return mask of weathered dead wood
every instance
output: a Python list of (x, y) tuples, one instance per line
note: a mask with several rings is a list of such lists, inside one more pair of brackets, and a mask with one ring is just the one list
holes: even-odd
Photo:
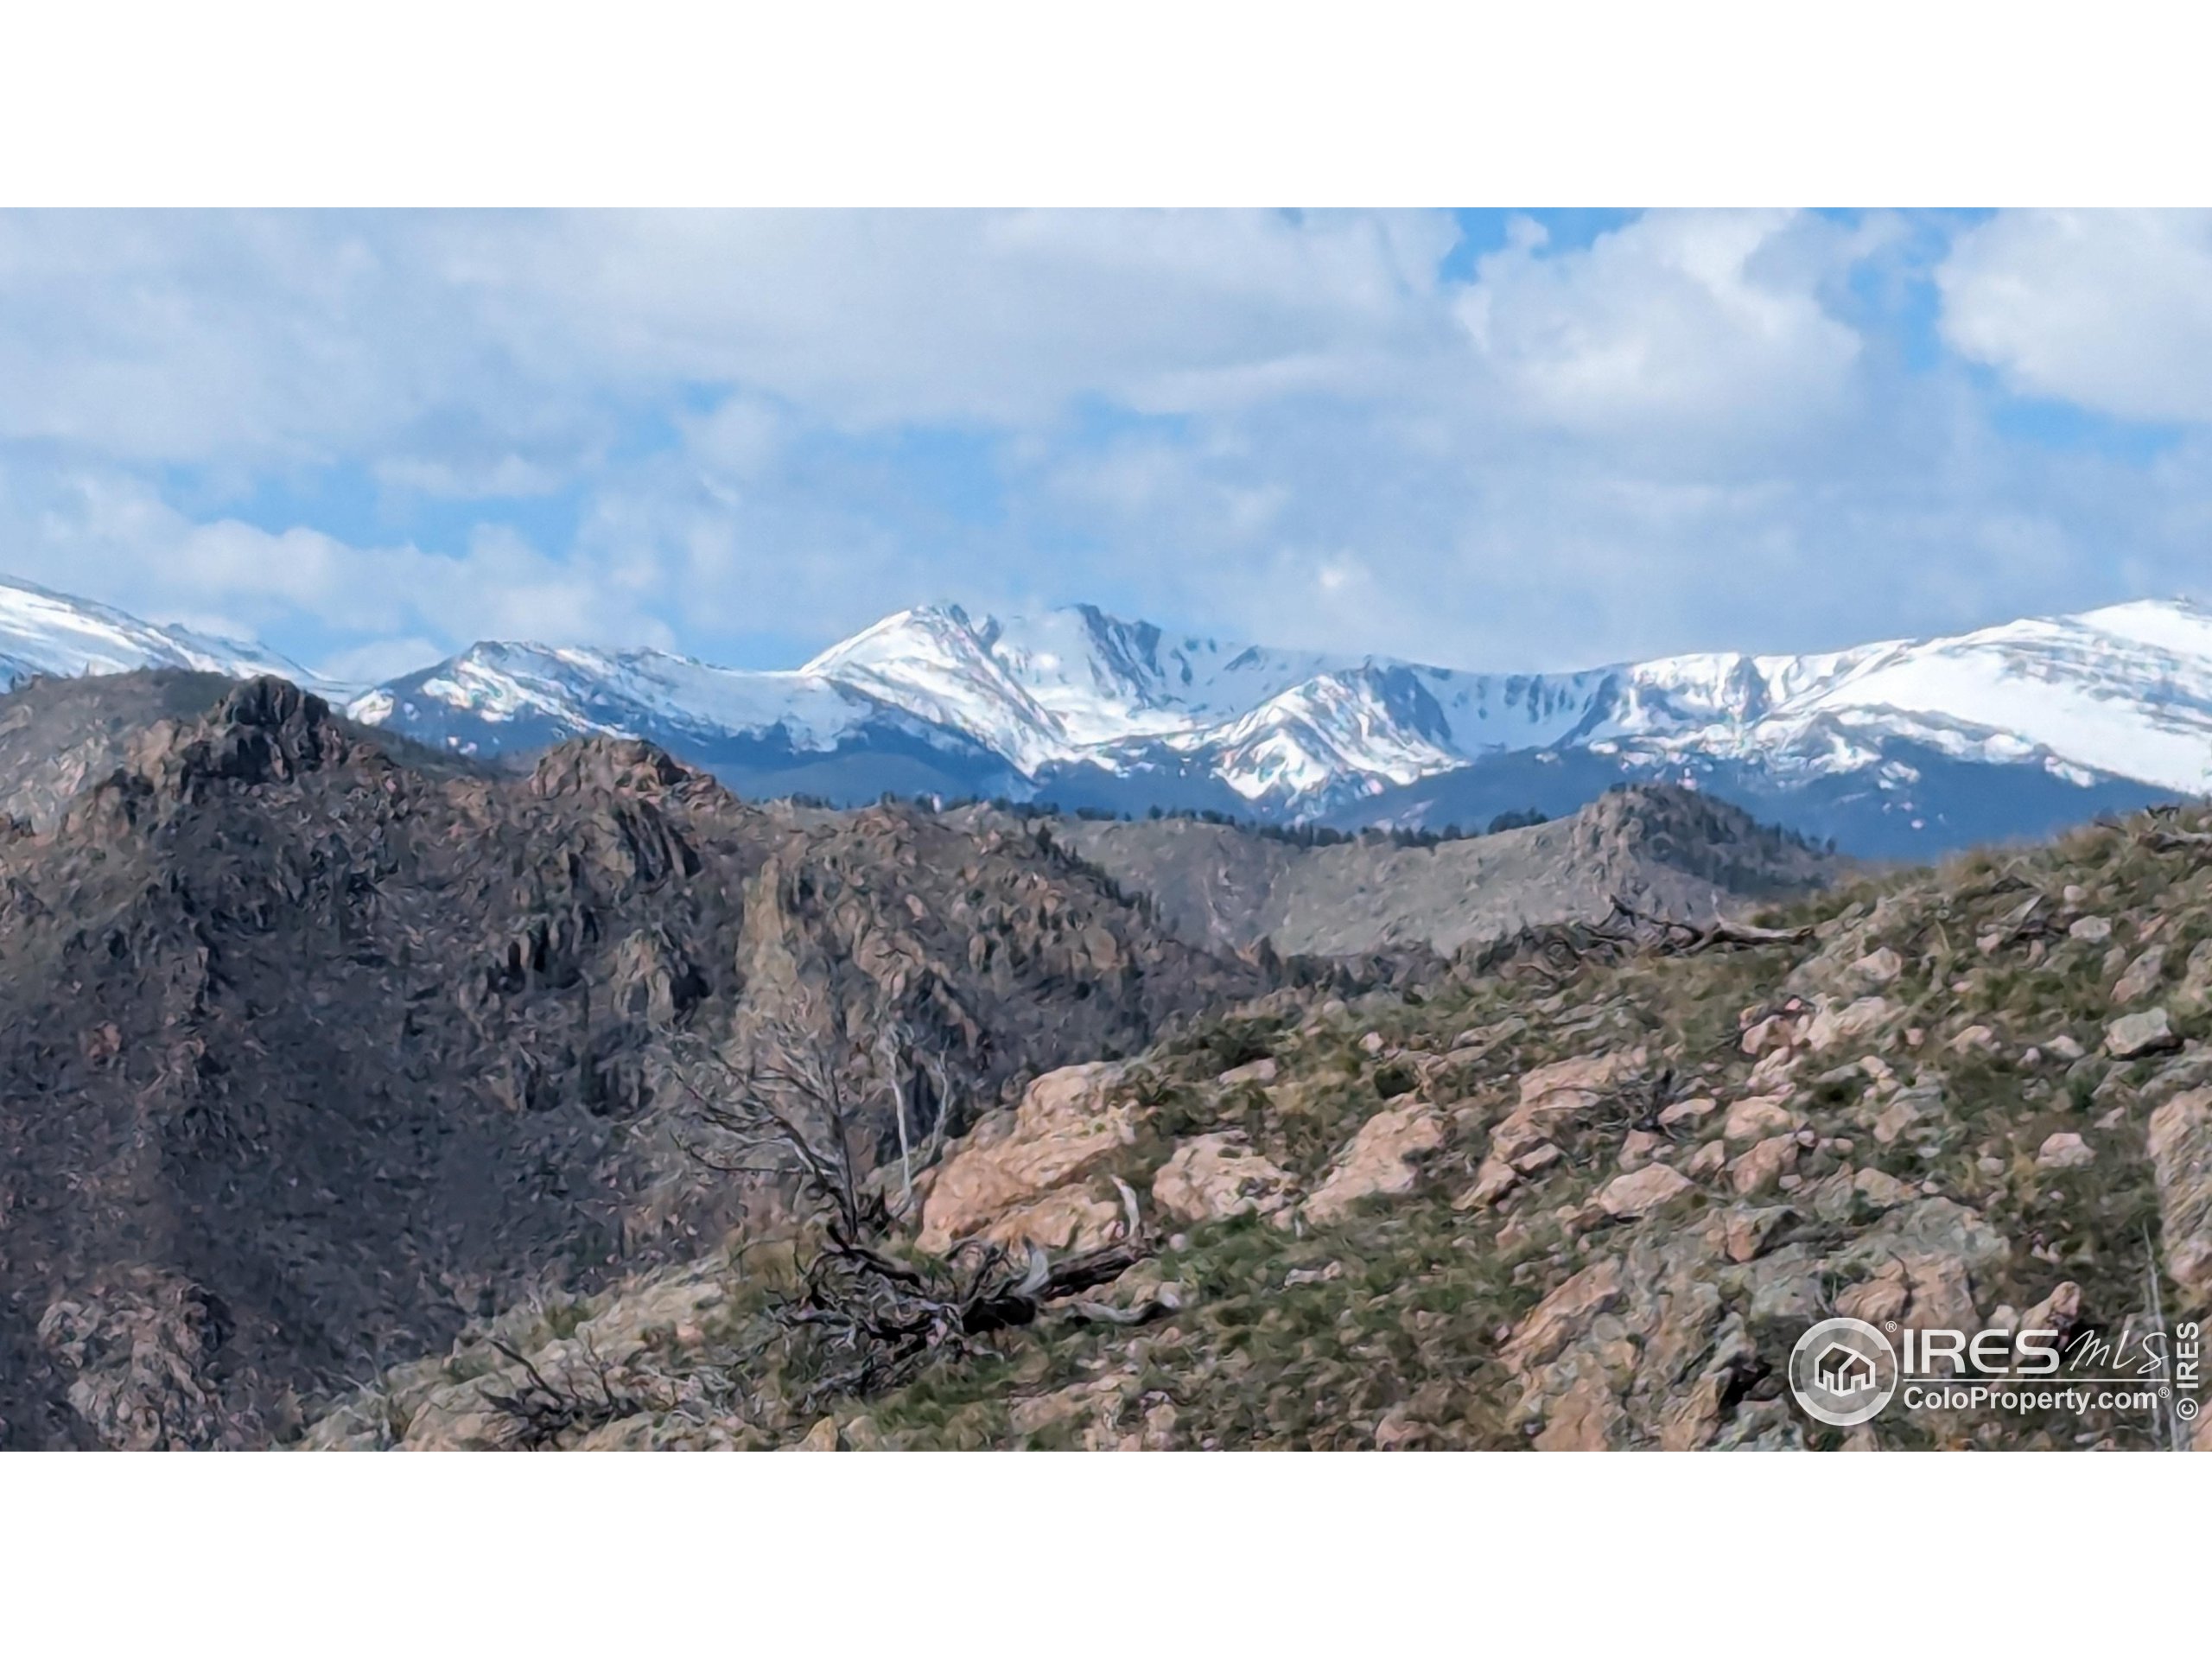
[(2179, 828), (2181, 808), (2177, 804), (2151, 807), (2146, 814), (2147, 824), (2137, 831), (2134, 837), (2138, 844), (2152, 851), (2160, 853), (2182, 852), (2212, 848), (2212, 831), (2193, 830)]
[(558, 1379), (549, 1378), (531, 1359), (502, 1339), (493, 1338), (491, 1345), (523, 1372), (523, 1384), (511, 1392), (484, 1386), (479, 1390), (483, 1400), (508, 1421), (507, 1444), (519, 1450), (539, 1450), (556, 1446), (564, 1439), (665, 1404), (638, 1393), (616, 1380), (613, 1368), (594, 1352), (586, 1350), (590, 1362), (588, 1382), (596, 1385), (595, 1390), (579, 1380), (573, 1367), (565, 1370)]
[(2138, 842), (2153, 852), (2167, 853), (2212, 848), (2212, 832), (2178, 830), (2154, 827), (2138, 835)]
[[(944, 1262), (904, 1257), (887, 1241), (895, 1225), (912, 1212), (913, 1178), (942, 1152), (947, 1098), (938, 1068), (939, 1109), (929, 1140), (918, 1151), (906, 1130), (896, 1040), (879, 1046), (872, 1076), (857, 1054), (840, 1066), (821, 1040), (791, 1027), (766, 1027), (755, 1034), (741, 1065), (709, 1052), (683, 1082), (709, 1141), (687, 1149), (715, 1171), (788, 1179), (796, 1190), (803, 1217), (818, 1230), (819, 1246), (802, 1268), (803, 1287), (772, 1312), (788, 1332), (810, 1338), (819, 1369), (808, 1401), (877, 1392), (907, 1381), (936, 1357), (964, 1351), (986, 1338), (1033, 1325), (1046, 1312), (1113, 1281), (1154, 1251), (1131, 1188), (1119, 1181), (1125, 1211), (1121, 1237), (1056, 1262), (1033, 1245), (1020, 1262), (995, 1243), (963, 1242)], [(883, 1090), (900, 1120), (898, 1201), (895, 1209), (862, 1167), (866, 1149), (861, 1109), (870, 1090)], [(1149, 1307), (1101, 1313), (1102, 1305), (1080, 1301), (1080, 1314), (1127, 1324), (1157, 1316)]]
[(1815, 935), (1813, 925), (1786, 929), (1764, 928), (1719, 918), (1702, 925), (1662, 917), (1634, 907), (1615, 894), (1611, 899), (1611, 912), (1600, 930), (1624, 944), (1635, 942), (1653, 953), (1666, 956), (1690, 955), (1713, 949), (1740, 949), (1805, 943)]

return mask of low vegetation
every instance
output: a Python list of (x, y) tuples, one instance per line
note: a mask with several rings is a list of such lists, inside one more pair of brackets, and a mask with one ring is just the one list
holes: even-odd
[[(1285, 1447), (2170, 1446), (2190, 1432), (2170, 1410), (2030, 1415), (1894, 1414), (1849, 1432), (1811, 1423), (1788, 1400), (1782, 1370), (1796, 1335), (1835, 1312), (1896, 1325), (2044, 1325), (2125, 1351), (2157, 1319), (2204, 1312), (2212, 1277), (2212, 823), (2167, 814), (2085, 829), (2047, 848), (1858, 880), (1721, 929), (1617, 923), (1529, 931), (1404, 987), (1351, 998), (1287, 988), (1179, 1027), (1138, 1056), (1042, 1077), (922, 1168), (877, 1160), (868, 1217), (817, 1194), (777, 1229), (742, 1230), (698, 1262), (637, 1276), (568, 1310), (518, 1309), (316, 1414), (300, 1438), (311, 1446)], [(828, 1344), (793, 1312), (822, 1297), (823, 1263), (862, 1247), (893, 1281), (938, 1286), (978, 1250), (1007, 1284), (1042, 1285), (1061, 1262), (1127, 1259), (1113, 1279), (1030, 1302), (1029, 1318), (927, 1344), (889, 1370), (853, 1363), (875, 1338)]]

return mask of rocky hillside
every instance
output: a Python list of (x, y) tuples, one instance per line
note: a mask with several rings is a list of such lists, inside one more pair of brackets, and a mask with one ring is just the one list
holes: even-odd
[(33, 679), (0, 698), (0, 812), (41, 830), (52, 830), (69, 801), (85, 786), (107, 776), (123, 763), (136, 735), (158, 719), (194, 717), (214, 704), (232, 683), (218, 674), (158, 670), (80, 677), (43, 677)]
[[(1782, 1386), (1791, 1344), (1816, 1319), (1845, 1313), (1899, 1330), (1981, 1325), (2126, 1344), (2158, 1319), (2202, 1319), (2212, 1297), (2212, 828), (2192, 816), (2096, 827), (2037, 852), (1857, 883), (1763, 918), (1774, 931), (1561, 926), (1472, 957), (1417, 994), (1344, 1000), (1280, 989), (1153, 1048), (1048, 1074), (952, 1146), (872, 1249), (935, 1298), (944, 1339), (882, 1387), (858, 1388), (823, 1331), (834, 1248), (810, 1230), (630, 1280), (593, 1297), (519, 1305), (319, 1415), (308, 1446), (1342, 1447), (2154, 1447), (2190, 1438), (2172, 1410), (1891, 1412), (1847, 1432), (1808, 1421)], [(1031, 1264), (1022, 1286), (963, 1294), (959, 1262), (994, 1245)]]
[(926, 815), (879, 809), (812, 821), (750, 806), (640, 742), (591, 739), (559, 747), (517, 775), (489, 775), (362, 732), (282, 680), (252, 681), (180, 714), (199, 681), (124, 676), (93, 709), (73, 686), (35, 686), (3, 706), (13, 741), (75, 730), (79, 757), (19, 791), (0, 862), (0, 1445), (255, 1445), (286, 1431), (299, 1401), (451, 1341), (469, 1320), (535, 1294), (572, 1294), (713, 1245), (759, 1195), (698, 1157), (697, 1100), (756, 1064), (768, 1024), (833, 1058), (863, 1174), (881, 1158), (960, 1128), (1043, 1070), (1141, 1051), (1171, 1019), (1262, 991), (1264, 969), (1175, 942), (1096, 874), (1027, 833), (963, 834)]
[(1164, 921), (1190, 941), (1242, 950), (1266, 938), (1283, 954), (1333, 955), (1426, 946), (1445, 954), (1532, 925), (1604, 918), (1614, 896), (1669, 916), (1708, 918), (1751, 900), (1804, 892), (1830, 880), (1843, 867), (1796, 837), (1760, 824), (1736, 807), (1686, 790), (1650, 785), (1615, 790), (1563, 819), (1481, 836), (1399, 847), (1380, 834), (1328, 845), (1306, 845), (1233, 826), (1190, 820), (1054, 820), (1052, 836), (1127, 887), (1153, 898)]

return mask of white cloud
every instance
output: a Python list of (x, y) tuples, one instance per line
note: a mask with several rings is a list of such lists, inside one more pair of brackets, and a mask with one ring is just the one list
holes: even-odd
[(2212, 212), (2022, 212), (2002, 213), (1960, 237), (1939, 271), (1944, 338), (1961, 354), (1994, 367), (2013, 390), (2028, 396), (2066, 401), (2124, 419), (2150, 422), (2212, 422)]
[[(1986, 390), (1955, 361), (1908, 371), (1887, 307), (1922, 280), (1947, 224), (1757, 213), (1653, 214), (1578, 247), (1550, 245), (1529, 225), (1461, 283), (1437, 276), (1455, 232), (1440, 214), (0, 215), (0, 568), (157, 617), (253, 633), (316, 664), (376, 666), (490, 636), (671, 645), (715, 657), (816, 645), (903, 604), (950, 596), (992, 606), (1095, 600), (1166, 624), (1280, 642), (1525, 669), (1728, 644), (1800, 649), (2180, 586), (2201, 560), (2212, 503), (2197, 448), (2136, 463), (2025, 448), (1991, 425)], [(1971, 232), (1945, 270), (1948, 327), (2013, 380), (2063, 332), (1993, 281), (2028, 281), (2055, 220), (2005, 219)], [(2135, 376), (2205, 360), (2187, 326), (2203, 229), (2127, 223), (2076, 285), (2121, 282), (2148, 236), (2167, 275), (2139, 289)], [(357, 520), (264, 531), (223, 515), (255, 485), (339, 461), (405, 499), (389, 523), (441, 525), (434, 547)], [(575, 498), (548, 505), (536, 540), (478, 522), (471, 501), (552, 492)], [(933, 443), (967, 474), (932, 475)], [(215, 480), (165, 487), (169, 466)]]
[(1833, 414), (1847, 397), (1861, 351), (1858, 333), (1824, 309), (1818, 291), (1840, 245), (1833, 231), (1803, 216), (1777, 213), (1688, 213), (1649, 214), (1598, 238), (1587, 250), (1553, 253), (1533, 221), (1517, 220), (1509, 246), (1478, 261), (1477, 284), (1459, 301), (1459, 314), (1478, 355), (1522, 417), (1588, 438), (1706, 437), (1740, 445), (1802, 428)]
[(548, 495), (559, 492), (564, 481), (560, 472), (509, 452), (488, 462), (438, 460), (408, 455), (377, 463), (373, 469), (379, 481), (395, 488), (449, 499), (517, 499)]
[(1434, 271), (1458, 234), (1448, 215), (1236, 213), (726, 213), (581, 214), (0, 214), (0, 435), (107, 459), (263, 467), (352, 458), (412, 487), (461, 497), (541, 480), (603, 451), (618, 409), (652, 405), (689, 386), (741, 386), (834, 423), (1040, 423), (1087, 397), (1159, 410), (1232, 407), (1296, 391), (1386, 385), (1442, 335)]
[(789, 423), (785, 416), (766, 400), (739, 393), (725, 399), (704, 415), (685, 417), (679, 423), (687, 448), (710, 473), (737, 480), (752, 480), (763, 475), (783, 454)]
[(0, 537), (9, 573), (145, 616), (236, 637), (258, 637), (340, 678), (353, 660), (394, 661), (395, 639), (431, 647), (413, 667), (478, 638), (674, 645), (675, 635), (617, 557), (583, 553), (555, 558), (502, 528), (480, 529), (463, 552), (448, 556), (406, 544), (360, 548), (305, 526), (273, 532), (229, 518), (199, 523), (179, 513), (143, 481), (124, 473), (79, 468), (55, 476), (0, 466)]

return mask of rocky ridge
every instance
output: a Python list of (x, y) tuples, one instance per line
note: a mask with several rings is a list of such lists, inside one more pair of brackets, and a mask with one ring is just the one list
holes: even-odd
[(642, 1279), (566, 1310), (523, 1309), (341, 1402), (306, 1435), (310, 1446), (496, 1446), (509, 1429), (483, 1397), (589, 1352), (616, 1380), (565, 1443), (581, 1446), (1579, 1448), (2165, 1447), (2191, 1435), (2172, 1414), (1890, 1414), (1847, 1432), (1809, 1421), (1787, 1399), (1781, 1370), (1796, 1336), (1832, 1313), (1909, 1327), (2042, 1328), (2122, 1347), (2155, 1316), (2202, 1319), (2212, 1296), (2212, 836), (2191, 820), (2158, 817), (2084, 830), (2043, 850), (1858, 882), (1771, 917), (1777, 937), (1732, 949), (1621, 944), (1573, 927), (1521, 938), (1402, 995), (1276, 991), (1143, 1052), (1044, 1076), (948, 1150), (901, 1248), (923, 1261), (969, 1236), (1060, 1250), (1127, 1230), (1119, 1189), (1136, 1194), (1159, 1247), (1110, 1294), (1137, 1325), (1095, 1316), (1051, 1321), (879, 1396), (810, 1404), (806, 1350), (778, 1338), (770, 1317), (804, 1240)]
[(302, 1401), (450, 1340), (473, 1319), (529, 1296), (575, 1294), (658, 1262), (685, 1262), (774, 1205), (775, 1193), (702, 1165), (691, 1121), (700, 1068), (743, 1066), (769, 1020), (836, 1052), (868, 1163), (913, 1136), (959, 1128), (1056, 1065), (1139, 1052), (1173, 1020), (1264, 989), (1273, 969), (1176, 943), (1109, 883), (1028, 833), (961, 834), (924, 813), (882, 808), (818, 819), (749, 805), (645, 743), (596, 737), (558, 747), (513, 775), (435, 760), (346, 722), (285, 681), (228, 686), (211, 707), (104, 730), (110, 763), (40, 818), (0, 834), (0, 1442), (10, 1446), (259, 1445), (297, 1421)]
[(1325, 845), (1305, 845), (1232, 825), (1188, 820), (1052, 819), (1054, 840), (1154, 902), (1163, 920), (1190, 942), (1243, 950), (1266, 938), (1283, 955), (1334, 955), (1421, 947), (1445, 955), (1531, 925), (1604, 918), (1615, 898), (1674, 916), (1703, 918), (1814, 888), (1838, 877), (1846, 863), (1726, 804), (1678, 787), (1639, 785), (1610, 791), (1578, 811), (1552, 822), (1424, 845), (1397, 846), (1380, 833)]

